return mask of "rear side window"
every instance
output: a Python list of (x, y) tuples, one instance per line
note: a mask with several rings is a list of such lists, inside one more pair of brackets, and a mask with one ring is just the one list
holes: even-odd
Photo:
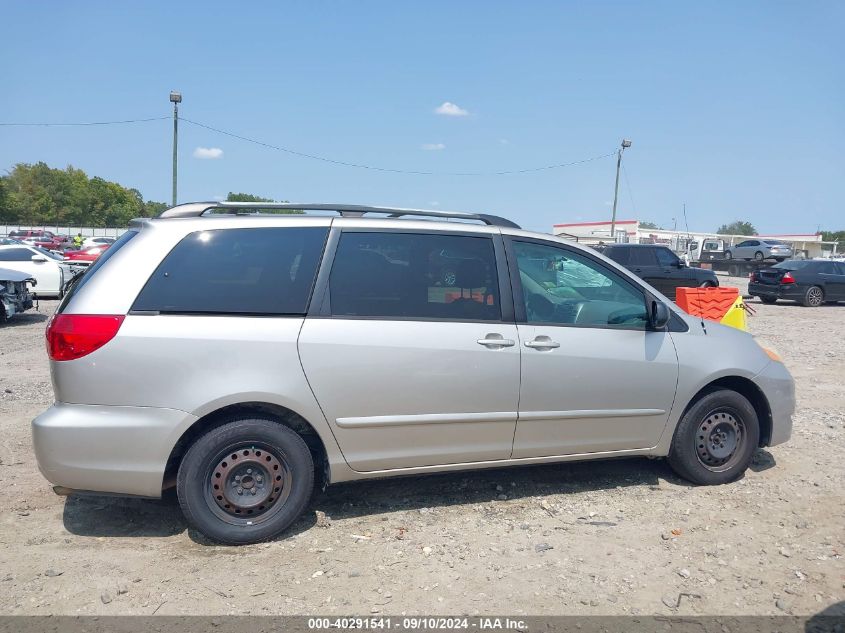
[(9, 249), (4, 249), (0, 250), (0, 261), (31, 261), (32, 256), (35, 254), (26, 248), (13, 248)]
[(805, 260), (790, 260), (781, 262), (773, 266), (773, 268), (784, 269), (790, 271), (794, 271), (808, 266), (812, 262)]
[(172, 313), (274, 315), (299, 315), (305, 313), (328, 231), (326, 227), (294, 227), (290, 228), (254, 228), (201, 231), (189, 234), (165, 257), (136, 299), (133, 310)]
[(657, 260), (655, 254), (655, 249), (646, 247), (642, 248), (635, 248), (631, 249), (629, 265), (634, 266), (652, 266), (657, 265)]
[(124, 233), (114, 242), (112, 246), (100, 255), (88, 268), (80, 272), (76, 272), (71, 278), (67, 272), (64, 277), (66, 293), (56, 312), (62, 313), (73, 297), (94, 275), (99, 269), (127, 243), (139, 233), (134, 230), (129, 230)]
[(622, 265), (629, 263), (631, 249), (625, 248), (614, 248), (612, 247), (605, 250), (604, 254), (611, 258), (614, 261)]
[(494, 248), (491, 238), (432, 234), (347, 232), (342, 234), (332, 267), (329, 284), (331, 314), (340, 316), (477, 321), (501, 321), (500, 299)]

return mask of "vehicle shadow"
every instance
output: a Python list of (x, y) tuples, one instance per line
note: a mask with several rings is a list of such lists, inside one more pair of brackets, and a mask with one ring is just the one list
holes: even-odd
[(3, 323), (0, 323), (0, 328), (20, 327), (21, 326), (30, 325), (34, 323), (42, 323), (49, 319), (49, 315), (42, 312), (24, 312), (15, 315)]
[(751, 463), (749, 467), (753, 472), (757, 473), (765, 471), (775, 467), (777, 463), (773, 455), (768, 451), (764, 449), (757, 449), (753, 455)]
[[(661, 479), (683, 486), (692, 485), (674, 475), (663, 460), (628, 458), (615, 460), (603, 460), (423, 475), (342, 483), (328, 487), (324, 493), (316, 492), (307, 510), (278, 540), (283, 540), (313, 527), (317, 520), (315, 511), (320, 511), (334, 519), (339, 519), (423, 508), (473, 504), (495, 501), (503, 494), (512, 499), (611, 489), (630, 486), (657, 485)], [(161, 500), (107, 496), (71, 496), (66, 498), (63, 514), (64, 528), (74, 535), (96, 537), (167, 537), (181, 533), (188, 528), (172, 491), (167, 491)], [(188, 536), (197, 544), (207, 546), (216, 544), (190, 528)]]
[(642, 458), (628, 458), (529, 466), (404, 477), (343, 483), (330, 486), (324, 494), (315, 497), (311, 509), (321, 511), (333, 519), (351, 518), (380, 513), (482, 503), (500, 500), (501, 495), (506, 495), (508, 500), (564, 494), (605, 490), (631, 486), (658, 485), (661, 479), (676, 485), (691, 486), (688, 482), (677, 477), (663, 460), (650, 460)]
[(67, 531), (78, 536), (101, 537), (164, 537), (176, 535), (184, 531), (188, 527), (173, 494), (167, 494), (161, 500), (111, 496), (75, 495), (66, 497), (63, 512), (63, 524)]

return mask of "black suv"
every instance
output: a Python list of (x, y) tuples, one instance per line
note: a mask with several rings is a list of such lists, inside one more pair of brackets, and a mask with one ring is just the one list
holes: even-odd
[(718, 279), (713, 271), (688, 266), (673, 252), (666, 246), (656, 245), (624, 244), (610, 244), (602, 249), (602, 253), (639, 276), (669, 298), (674, 300), (677, 287), (715, 287), (719, 285)]

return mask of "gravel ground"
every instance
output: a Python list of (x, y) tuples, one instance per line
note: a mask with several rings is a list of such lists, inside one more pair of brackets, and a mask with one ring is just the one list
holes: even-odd
[(316, 497), (309, 512), (282, 538), (272, 543), (236, 548), (215, 546), (188, 530), (173, 499), (57, 498), (35, 467), (28, 422), (53, 401), (42, 331), (55, 302), (42, 302), (41, 313), (27, 314), (0, 328), (0, 612), (15, 614), (431, 614), (813, 614), (845, 600), (845, 505), (842, 455), (845, 450), (845, 305), (808, 309), (789, 304), (769, 306), (750, 301), (757, 312), (749, 326), (759, 339), (779, 350), (796, 379), (799, 406), (791, 443), (758, 452), (747, 476), (735, 484), (717, 488), (693, 487), (675, 477), (662, 460), (633, 459), (452, 474), (338, 485)]

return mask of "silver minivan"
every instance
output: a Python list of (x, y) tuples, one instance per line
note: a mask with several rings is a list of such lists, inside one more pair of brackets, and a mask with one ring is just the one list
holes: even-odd
[(173, 485), (188, 523), (214, 540), (235, 545), (275, 538), (303, 512), (316, 486), (365, 478), (627, 456), (665, 457), (679, 475), (698, 484), (726, 484), (743, 475), (756, 448), (783, 443), (790, 437), (795, 394), (792, 378), (776, 354), (759, 346), (748, 333), (688, 316), (649, 285), (591, 249), (548, 235), (522, 231), (513, 222), (490, 215), (320, 204), (193, 203), (172, 208), (155, 219), (139, 220), (71, 287), (46, 329), (56, 403), (33, 421), (33, 441), (40, 469), (59, 493), (95, 492), (158, 497)]

